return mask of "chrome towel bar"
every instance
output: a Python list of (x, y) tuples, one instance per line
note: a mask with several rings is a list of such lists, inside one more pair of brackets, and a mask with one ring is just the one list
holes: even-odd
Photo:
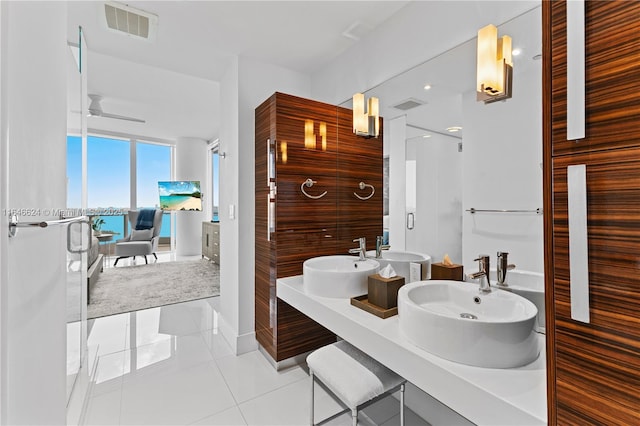
[(506, 209), (479, 209), (471, 208), (464, 211), (470, 212), (471, 214), (488, 212), (489, 213), (534, 213), (542, 215), (543, 213), (543, 208), (538, 208), (534, 210), (528, 210)]

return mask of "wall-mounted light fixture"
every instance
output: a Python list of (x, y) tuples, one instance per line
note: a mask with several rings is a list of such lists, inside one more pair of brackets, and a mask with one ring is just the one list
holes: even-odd
[(378, 98), (374, 97), (369, 98), (368, 103), (368, 111), (365, 113), (365, 101), (364, 94), (360, 93), (356, 93), (353, 97), (353, 130), (356, 135), (363, 136), (368, 138), (373, 137), (378, 137), (379, 133), (379, 102)]
[[(315, 124), (313, 120), (307, 119), (305, 120), (304, 137), (304, 147), (307, 149), (317, 149), (317, 140), (316, 135), (314, 132), (314, 128)], [(327, 127), (325, 122), (319, 122), (319, 133), (321, 140), (321, 150), (326, 152), (327, 148)]]
[(512, 51), (512, 42), (509, 36), (504, 36), (498, 39), (498, 29), (493, 25), (488, 25), (478, 31), (477, 52), (477, 100), (485, 103), (489, 103), (510, 98), (512, 97), (512, 76), (513, 72)]
[(322, 122), (320, 122), (319, 127), (319, 132), (321, 140), (321, 147), (322, 151), (326, 151), (327, 149), (327, 132), (326, 123)]
[(316, 140), (314, 132), (314, 121), (307, 119), (305, 120), (304, 135), (304, 145), (306, 149), (316, 149)]

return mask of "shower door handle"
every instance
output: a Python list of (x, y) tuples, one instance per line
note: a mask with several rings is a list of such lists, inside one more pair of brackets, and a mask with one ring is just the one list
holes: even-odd
[(272, 235), (275, 231), (276, 217), (275, 219), (276, 207), (276, 197), (277, 193), (276, 176), (276, 141), (268, 138), (267, 141), (267, 185), (269, 190), (267, 198), (267, 241), (271, 241)]
[[(85, 248), (85, 245), (82, 240), (83, 236), (83, 228), (86, 224), (89, 233), (91, 229), (89, 219), (82, 217), (78, 217), (80, 218), (75, 218), (68, 224), (67, 229), (67, 248), (68, 252), (77, 254), (87, 252), (91, 247), (91, 239), (89, 234), (88, 237), (88, 242)], [(72, 228), (75, 226), (80, 226), (80, 249), (75, 249), (75, 247), (72, 243)]]
[(410, 230), (414, 229), (415, 221), (415, 217), (414, 213), (408, 213), (407, 215), (406, 228)]

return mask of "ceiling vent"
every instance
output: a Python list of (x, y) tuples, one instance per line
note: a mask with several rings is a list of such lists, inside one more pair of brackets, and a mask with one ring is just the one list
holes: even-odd
[(412, 109), (421, 105), (425, 104), (426, 102), (413, 98), (409, 98), (409, 99), (403, 101), (395, 105), (392, 107), (404, 111)]
[(104, 15), (107, 28), (113, 31), (146, 40), (154, 40), (157, 29), (158, 16), (153, 14), (118, 3), (114, 2), (106, 2), (104, 5)]

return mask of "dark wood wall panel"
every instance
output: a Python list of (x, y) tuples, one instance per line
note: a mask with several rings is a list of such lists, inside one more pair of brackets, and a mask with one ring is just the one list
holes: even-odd
[[(307, 258), (335, 253), (335, 221), (338, 197), (335, 189), (337, 138), (335, 106), (276, 92), (276, 113), (275, 120), (277, 147), (279, 151), (277, 161), (277, 216), (276, 220), (277, 242), (276, 278), (302, 274), (302, 265)], [(335, 340), (335, 335), (277, 298), (271, 306), (276, 307), (276, 341), (274, 360), (279, 361), (315, 349)], [(313, 120), (315, 147), (305, 147), (305, 120)], [(305, 188), (310, 195), (318, 195), (327, 190), (326, 195), (319, 199), (310, 199), (301, 192), (300, 185), (309, 178), (318, 182), (311, 188)], [(326, 147), (323, 147), (320, 126), (321, 122), (326, 128)], [(283, 150), (286, 143), (286, 158)]]
[(553, 2), (553, 41), (552, 45), (553, 65), (553, 143), (554, 155), (633, 146), (640, 146), (640, 59), (640, 1), (586, 1), (586, 107), (587, 126), (586, 139), (579, 143), (566, 140), (566, 5), (564, 1)]
[[(547, 313), (548, 402), (550, 424), (592, 424), (623, 425), (640, 424), (640, 96), (640, 1), (586, 1), (586, 139), (576, 142), (566, 140), (566, 1), (543, 2), (543, 123), (545, 178), (545, 262)], [(571, 320), (567, 175), (567, 166), (585, 163), (587, 176), (587, 212), (590, 324)]]
[[(626, 412), (633, 412), (633, 418), (640, 423), (640, 318), (638, 314), (640, 305), (640, 280), (638, 268), (640, 257), (640, 148), (635, 148), (559, 157), (554, 159), (554, 273), (556, 347), (556, 384), (559, 402), (571, 395), (571, 400), (580, 399), (595, 409), (587, 411), (597, 419), (601, 416), (595, 408), (604, 400), (620, 415)], [(566, 169), (570, 164), (587, 164), (587, 198), (589, 253), (590, 307), (591, 324), (584, 324), (571, 320), (570, 301)], [(577, 379), (581, 384), (579, 390), (574, 389)]]
[[(336, 190), (335, 163), (332, 173), (327, 172), (326, 168), (314, 173), (297, 174), (287, 173), (278, 173), (277, 217), (277, 228), (279, 232), (295, 230), (301, 230), (323, 228), (328, 226), (335, 227), (338, 198)], [(301, 191), (300, 186), (308, 177), (318, 182), (310, 188), (303, 187), (309, 195), (318, 196), (327, 191), (326, 195), (319, 199), (312, 199), (305, 196)]]
[(544, 253), (546, 341), (547, 381), (547, 415), (548, 424), (553, 425), (557, 424), (557, 415), (556, 404), (557, 398), (555, 369), (555, 297), (554, 276), (555, 265), (553, 241), (553, 218), (555, 214), (553, 207), (553, 170), (551, 166), (552, 150), (553, 121), (552, 108), (553, 79), (552, 79), (554, 64), (552, 56), (552, 38), (559, 35), (551, 31), (555, 28), (552, 24), (552, 2), (543, 2), (542, 7), (542, 89), (542, 107), (543, 167), (543, 195), (544, 219), (543, 223), (544, 233)]
[(277, 335), (278, 339), (276, 360), (280, 361), (318, 348), (336, 342), (336, 336), (325, 328), (302, 313), (281, 300), (277, 299), (278, 318), (277, 331)]
[(256, 338), (260, 344), (269, 352), (271, 356), (275, 357), (275, 332), (274, 328), (276, 312), (271, 310), (272, 300), (275, 295), (275, 289), (273, 285), (276, 270), (275, 259), (275, 242), (268, 241), (267, 230), (267, 198), (269, 193), (267, 183), (267, 154), (266, 150), (267, 140), (275, 138), (275, 97), (273, 96), (256, 109), (255, 134), (255, 248), (256, 255), (255, 270), (255, 326)]
[[(367, 249), (375, 249), (375, 237), (383, 234), (382, 214), (383, 210), (383, 135), (382, 119), (380, 119), (380, 138), (365, 138), (354, 134), (352, 128), (352, 110), (340, 107), (337, 109), (339, 144), (338, 168), (337, 184), (339, 189), (338, 210), (337, 216), (338, 230), (337, 248), (339, 254), (347, 254), (349, 248), (358, 247), (352, 240), (362, 237), (367, 238)], [(373, 197), (367, 200), (360, 200), (353, 193), (364, 196), (370, 195), (370, 187), (360, 190), (358, 186), (360, 182), (373, 185), (375, 189)]]
[[(280, 93), (276, 93), (256, 109), (256, 223), (256, 274), (255, 307), (256, 334), (258, 341), (277, 362), (336, 341), (336, 336), (278, 298), (276, 292), (276, 279), (302, 274), (304, 261), (312, 257), (337, 254), (347, 254), (348, 249), (355, 246), (351, 239), (364, 235), (375, 248), (375, 235), (382, 235), (382, 139), (367, 140), (353, 135), (351, 127), (351, 111), (330, 105)], [(276, 175), (277, 185), (276, 208), (276, 232), (271, 235), (271, 241), (267, 241), (267, 138), (275, 141), (277, 153)], [(360, 181), (375, 185), (377, 194), (370, 200), (362, 201), (352, 195)], [(305, 120), (313, 120), (316, 145), (312, 147), (305, 146)], [(313, 187), (304, 189), (311, 195), (327, 194), (319, 199), (307, 198), (300, 190), (301, 184), (309, 178), (318, 182)], [(326, 126), (326, 146), (323, 150), (320, 123)]]
[(302, 268), (304, 260), (313, 257), (327, 255), (332, 255), (336, 253), (335, 239), (336, 229), (335, 227), (320, 228), (297, 231), (278, 231), (278, 264), (277, 278), (299, 275), (302, 274)]

